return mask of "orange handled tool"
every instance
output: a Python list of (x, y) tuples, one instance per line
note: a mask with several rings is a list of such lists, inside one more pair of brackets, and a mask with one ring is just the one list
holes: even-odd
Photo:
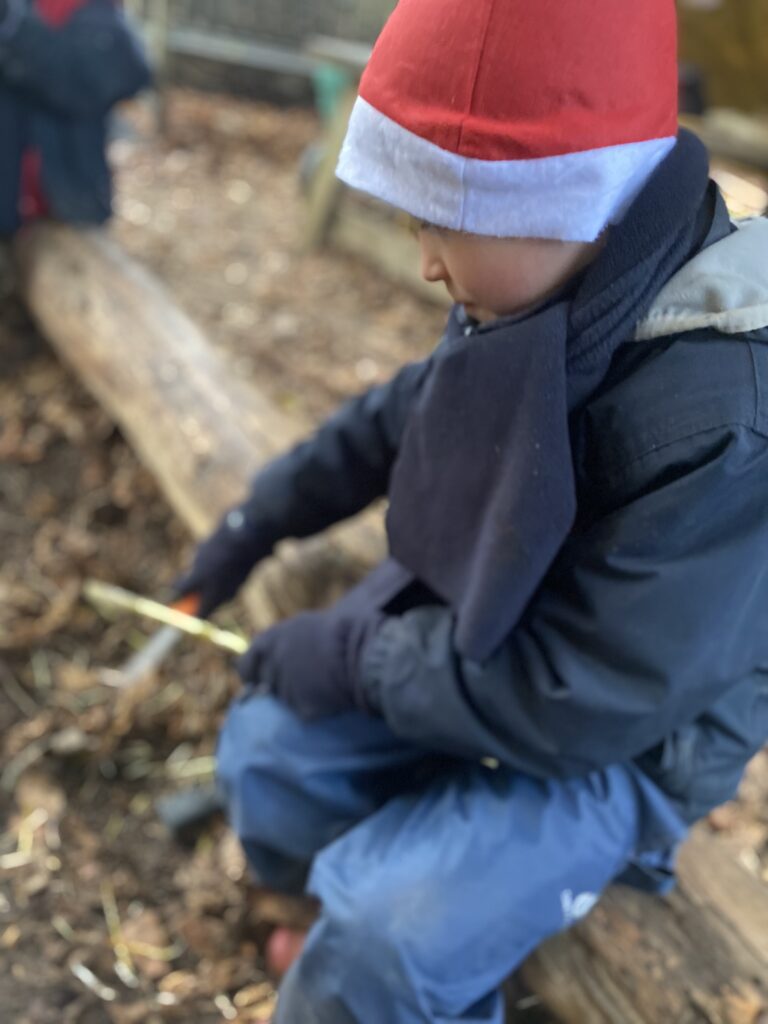
[(199, 611), (201, 599), (201, 595), (196, 592), (184, 595), (170, 605), (173, 610), (181, 612), (188, 615), (197, 616)]
[[(185, 634), (174, 626), (166, 625), (158, 629), (142, 647), (132, 655), (127, 660), (120, 668), (105, 675), (105, 681), (121, 689), (136, 685), (150, 673), (155, 671)], [(197, 616), (200, 604), (200, 593), (192, 593), (183, 596), (169, 606), (174, 610), (188, 615)]]

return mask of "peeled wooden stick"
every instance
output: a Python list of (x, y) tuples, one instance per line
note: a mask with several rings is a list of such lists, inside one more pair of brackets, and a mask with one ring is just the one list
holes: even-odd
[(248, 641), (243, 635), (220, 629), (203, 620), (122, 588), (95, 580), (87, 580), (83, 586), (83, 596), (99, 610), (103, 608), (125, 610), (176, 628), (191, 635), (205, 639), (217, 646), (236, 654), (244, 654), (248, 647)]

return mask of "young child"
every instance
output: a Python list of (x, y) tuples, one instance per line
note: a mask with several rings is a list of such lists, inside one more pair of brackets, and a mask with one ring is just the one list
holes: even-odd
[(768, 734), (768, 223), (758, 220), (736, 230), (708, 176), (706, 151), (692, 135), (677, 130), (675, 10), (672, 1), (401, 0), (371, 56), (340, 160), (340, 178), (418, 218), (423, 275), (446, 285), (455, 302), (444, 337), (431, 356), (345, 406), (309, 440), (263, 470), (247, 498), (201, 547), (180, 591), (201, 591), (206, 613), (233, 595), (254, 565), (284, 536), (305, 537), (387, 495), (390, 558), (332, 608), (297, 615), (259, 635), (240, 665), (247, 687), (229, 714), (220, 741), (219, 770), (232, 821), (257, 876), (267, 885), (316, 895), (321, 913), (283, 983), (276, 1019), (283, 1024), (399, 1024), (503, 1021), (499, 983), (545, 937), (585, 915), (613, 880), (661, 891), (671, 882), (674, 852), (691, 823), (734, 794), (746, 763)]
[(0, 231), (0, 237), (10, 237), (25, 221), (48, 215), (67, 222), (95, 225), (106, 220), (111, 212), (111, 180), (105, 152), (108, 114), (112, 106), (143, 88), (149, 81), (149, 69), (139, 44), (114, 0), (0, 0)]

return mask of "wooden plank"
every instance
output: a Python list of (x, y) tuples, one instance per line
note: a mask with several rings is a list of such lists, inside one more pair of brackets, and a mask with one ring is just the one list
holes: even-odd
[(169, 0), (152, 0), (152, 4), (147, 4), (139, 0), (126, 0), (125, 9), (130, 18), (139, 26), (155, 72), (164, 73), (167, 57), (167, 47), (169, 23)]
[(139, 27), (152, 65), (154, 85), (153, 101), (155, 121), (159, 132), (164, 135), (167, 129), (168, 113), (167, 90), (168, 78), (169, 0), (152, 0), (149, 4), (140, 0), (127, 0), (125, 7), (127, 14)]
[(367, 64), (373, 48), (367, 44), (325, 36), (315, 36), (310, 39), (305, 48), (307, 54), (319, 61), (333, 64), (351, 72), (358, 78)]
[(303, 53), (273, 44), (209, 33), (193, 28), (174, 28), (169, 31), (168, 44), (170, 52), (175, 55), (203, 59), (250, 68), (308, 77), (312, 77), (317, 61)]
[(313, 176), (310, 187), (304, 242), (306, 249), (318, 247), (325, 242), (334, 219), (343, 186), (336, 176), (338, 157), (346, 132), (350, 114), (356, 98), (356, 90), (350, 88), (342, 98), (324, 134), (322, 143), (324, 148), (321, 161)]

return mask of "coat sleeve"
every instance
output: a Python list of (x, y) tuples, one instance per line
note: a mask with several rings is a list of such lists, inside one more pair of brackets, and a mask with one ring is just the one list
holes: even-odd
[(257, 475), (248, 498), (242, 507), (246, 530), (249, 523), (276, 539), (306, 537), (358, 512), (386, 492), (390, 474), (411, 405), (428, 370), (427, 361), (406, 365), (392, 380), (346, 403), (307, 440), (269, 464)]
[(90, 0), (63, 25), (52, 27), (31, 9), (9, 24), (13, 31), (0, 34), (0, 74), (8, 86), (64, 114), (80, 117), (96, 116), (105, 113), (113, 104), (134, 94), (149, 84), (151, 76), (147, 62), (139, 42), (119, 8), (110, 0)]
[(483, 665), (467, 661), (455, 650), (453, 618), (448, 608), (433, 605), (388, 618), (363, 651), (361, 670), (363, 693), (398, 735), (426, 746), (472, 758), (493, 757), (510, 766), (542, 777), (578, 774), (639, 755), (700, 714), (755, 667), (768, 662), (768, 632), (764, 627), (768, 596), (768, 439), (746, 427), (709, 430), (638, 459), (627, 471), (625, 500), (591, 527), (568, 541), (547, 579), (508, 642)]

